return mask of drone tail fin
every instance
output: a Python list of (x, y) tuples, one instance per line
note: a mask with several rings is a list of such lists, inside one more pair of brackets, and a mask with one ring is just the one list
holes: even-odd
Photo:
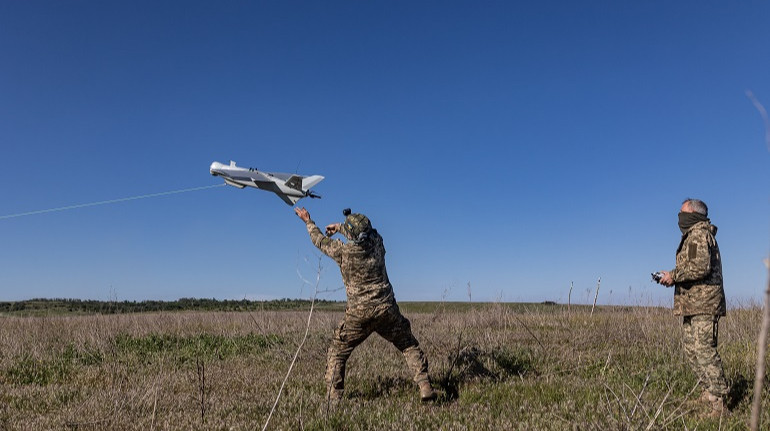
[(309, 176), (302, 179), (302, 186), (303, 190), (308, 190), (320, 182), (324, 179), (324, 177), (319, 175), (311, 175), (313, 176)]

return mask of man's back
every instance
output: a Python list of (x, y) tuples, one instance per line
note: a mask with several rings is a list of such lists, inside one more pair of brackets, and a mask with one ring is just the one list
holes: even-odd
[(392, 286), (388, 278), (385, 262), (385, 250), (382, 237), (374, 229), (369, 237), (360, 244), (349, 242), (343, 245), (339, 263), (342, 276), (346, 289), (348, 302), (347, 309), (359, 313), (375, 314), (387, 308), (395, 303)]
[(385, 250), (382, 238), (375, 229), (371, 230), (367, 238), (358, 242), (350, 240), (345, 243), (338, 239), (326, 237), (312, 220), (308, 219), (306, 226), (312, 242), (317, 247), (339, 265), (347, 296), (347, 311), (363, 317), (377, 315), (395, 304), (393, 290), (388, 278), (385, 263)]

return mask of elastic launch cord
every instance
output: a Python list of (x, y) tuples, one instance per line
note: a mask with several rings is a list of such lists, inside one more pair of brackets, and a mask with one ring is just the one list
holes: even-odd
[(223, 183), (221, 184), (176, 190), (123, 198), (89, 203), (80, 204), (48, 209), (27, 212), (0, 216), (0, 220), (15, 218), (32, 215), (54, 212), (62, 211), (93, 206), (110, 204), (115, 203), (167, 195), (183, 193), (201, 190), (224, 186), (227, 184)]

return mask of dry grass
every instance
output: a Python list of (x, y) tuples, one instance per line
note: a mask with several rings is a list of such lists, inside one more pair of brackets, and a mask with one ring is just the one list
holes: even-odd
[[(682, 353), (678, 320), (666, 309), (639, 307), (599, 307), (592, 317), (588, 308), (572, 307), (571, 313), (561, 306), (511, 306), (492, 304), (456, 307), (405, 304), (401, 305), (430, 361), (431, 377), (446, 393), (436, 404), (422, 405), (399, 352), (375, 335), (356, 350), (349, 363), (345, 400), (329, 409), (325, 402), (323, 378), (326, 346), (341, 313), (315, 311), (311, 331), (271, 422), (270, 429), (405, 429), (526, 429), (530, 430), (745, 429), (749, 416), (760, 310), (754, 307), (732, 311), (720, 326), (720, 350), (732, 391), (733, 416), (722, 421), (705, 419), (695, 400), (699, 394)], [(306, 326), (307, 312), (177, 313), (98, 316), (0, 317), (0, 429), (41, 430), (50, 429), (193, 430), (261, 428)], [(761, 423), (770, 425), (770, 412), (765, 412)]]

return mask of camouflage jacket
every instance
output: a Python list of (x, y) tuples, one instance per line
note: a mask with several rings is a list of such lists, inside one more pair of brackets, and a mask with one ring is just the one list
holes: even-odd
[(312, 220), (306, 224), (312, 243), (339, 265), (343, 281), (346, 289), (347, 301), (346, 312), (364, 317), (377, 315), (396, 304), (392, 287), (387, 274), (385, 264), (385, 250), (382, 237), (374, 230), (367, 241), (360, 245), (349, 242), (345, 243), (338, 239), (332, 239), (325, 236)]
[(726, 307), (722, 273), (721, 257), (715, 237), (718, 228), (707, 221), (700, 221), (683, 234), (676, 255), (676, 266), (670, 273), (675, 284), (674, 301), (674, 314), (683, 316), (698, 315), (713, 315), (724, 316), (726, 312)]

